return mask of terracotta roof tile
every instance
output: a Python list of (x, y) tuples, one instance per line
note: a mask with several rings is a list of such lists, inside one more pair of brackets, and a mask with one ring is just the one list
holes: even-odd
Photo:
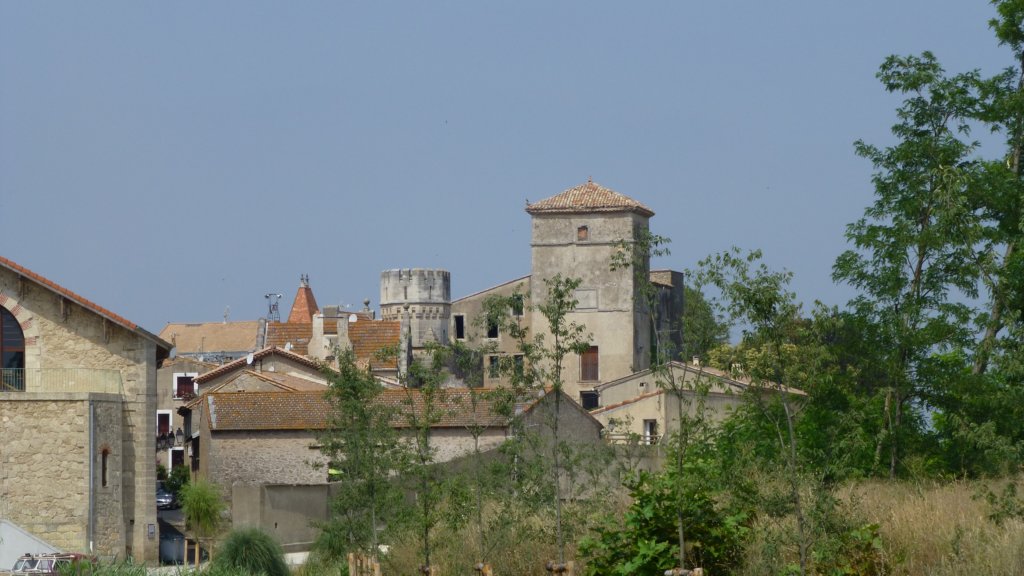
[(260, 321), (241, 321), (235, 322), (184, 323), (169, 323), (160, 331), (160, 337), (174, 344), (177, 354), (193, 354), (203, 352), (212, 354), (224, 352), (248, 352), (256, 349)]
[[(304, 356), (275, 347), (268, 347), (252, 354), (254, 360), (259, 360), (273, 354), (280, 356), (315, 369), (324, 369), (321, 364)], [(204, 383), (229, 372), (243, 368), (248, 365), (248, 357), (242, 357), (228, 363), (224, 364), (213, 370), (202, 374), (195, 378), (195, 382), (200, 383)]]
[(307, 277), (303, 276), (287, 320), (288, 323), (311, 323), (314, 315), (319, 311), (316, 300), (308, 283)]
[(173, 347), (161, 338), (145, 330), (134, 323), (58, 284), (0, 255), (0, 265), (54, 292), (59, 294), (81, 306), (137, 334), (155, 342), (162, 348), (169, 350)]
[(270, 347), (275, 346), (284, 350), (290, 344), (291, 351), (297, 354), (304, 355), (308, 355), (308, 347), (312, 334), (312, 323), (291, 323), (269, 322), (267, 326), (266, 346)]
[[(290, 392), (210, 392), (202, 397), (209, 399), (212, 430), (321, 430), (327, 428), (332, 406), (324, 393), (315, 391)], [(479, 395), (475, 410), (470, 396), (473, 392), (467, 389), (444, 389), (438, 392), (436, 408), (438, 420), (431, 426), (437, 428), (458, 428), (476, 425), (488, 427), (505, 427), (505, 418), (492, 413), (493, 404), (486, 395)], [(414, 415), (422, 415), (424, 403), (422, 392), (417, 389), (381, 390), (378, 401), (397, 411), (391, 425), (397, 428), (410, 428), (410, 419), (400, 415), (411, 407)]]
[(526, 211), (531, 214), (558, 213), (630, 212), (634, 212), (650, 217), (654, 215), (653, 211), (639, 202), (588, 180), (587, 183), (569, 189), (555, 196), (528, 205)]
[[(380, 367), (397, 365), (397, 350), (400, 343), (401, 327), (400, 321), (366, 321), (360, 320), (348, 324), (348, 337), (357, 360), (360, 364)], [(394, 352), (382, 357), (377, 357), (382, 350), (393, 350)]]

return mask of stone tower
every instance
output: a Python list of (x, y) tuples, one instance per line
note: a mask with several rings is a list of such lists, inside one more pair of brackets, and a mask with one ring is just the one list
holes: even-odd
[[(592, 348), (587, 355), (566, 358), (563, 375), (566, 391), (575, 396), (575, 392), (591, 388), (599, 382), (606, 382), (649, 368), (651, 340), (648, 315), (636, 302), (637, 287), (632, 269), (610, 270), (611, 260), (622, 240), (631, 241), (640, 230), (646, 230), (654, 212), (637, 201), (587, 180), (588, 182), (541, 201), (528, 205), (526, 209), (532, 220), (531, 248), (532, 260), (530, 294), (533, 304), (544, 302), (547, 290), (546, 280), (558, 274), (581, 279), (581, 283), (575, 294), (578, 306), (569, 319), (585, 326), (591, 337)], [(546, 320), (534, 308), (529, 319), (535, 333), (545, 333)]]
[(450, 281), (450, 274), (446, 269), (387, 269), (381, 273), (381, 295), (380, 299), (382, 319), (402, 321), (405, 313), (404, 306), (408, 304), (409, 326), (412, 348), (420, 348), (431, 341), (444, 345), (448, 343), (448, 329), (451, 310)]

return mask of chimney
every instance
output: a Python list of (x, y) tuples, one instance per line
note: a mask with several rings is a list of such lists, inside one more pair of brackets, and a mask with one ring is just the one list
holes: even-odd
[(407, 302), (403, 306), (403, 311), (400, 322), (399, 363), (398, 369), (400, 375), (406, 375), (409, 364), (411, 349), (411, 322), (409, 310), (411, 308)]

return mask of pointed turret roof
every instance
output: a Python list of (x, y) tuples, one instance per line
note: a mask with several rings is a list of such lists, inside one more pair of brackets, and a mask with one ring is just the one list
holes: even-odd
[(589, 180), (585, 183), (567, 190), (555, 196), (527, 205), (526, 211), (531, 214), (585, 213), (604, 212), (634, 212), (649, 217), (654, 215), (653, 211), (639, 202)]
[(318, 307), (314, 296), (308, 282), (308, 275), (302, 275), (300, 278), (300, 285), (297, 292), (290, 312), (288, 318), (287, 323), (291, 324), (296, 323), (312, 323), (313, 316), (318, 312)]

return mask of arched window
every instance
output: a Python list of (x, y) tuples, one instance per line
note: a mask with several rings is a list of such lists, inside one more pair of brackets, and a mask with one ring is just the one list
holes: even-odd
[(24, 374), (25, 346), (23, 332), (16, 318), (5, 308), (0, 307), (0, 361), (2, 389), (9, 390), (24, 390)]
[(0, 307), (0, 358), (2, 358), (2, 369), (19, 369), (24, 368), (24, 338), (22, 330), (16, 318), (6, 309)]

